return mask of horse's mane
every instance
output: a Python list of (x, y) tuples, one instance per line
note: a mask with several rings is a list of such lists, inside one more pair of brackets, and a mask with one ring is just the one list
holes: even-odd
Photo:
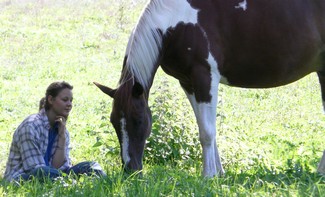
[[(142, 14), (136, 26), (131, 35), (127, 46), (124, 64), (123, 72), (130, 72), (135, 79), (142, 85), (144, 89), (149, 89), (150, 84), (154, 74), (156, 66), (162, 47), (163, 36), (166, 32), (168, 28), (176, 26), (181, 21), (187, 23), (197, 23), (197, 10), (193, 9), (187, 1), (165, 0), (151, 0), (147, 5)], [(120, 85), (126, 82), (126, 80), (130, 80), (129, 76), (124, 78), (123, 73), (120, 81)]]
[[(168, 11), (171, 10), (164, 2), (163, 0), (153, 0), (148, 3), (141, 16), (136, 26), (131, 35), (126, 51), (126, 57), (125, 66), (124, 70), (130, 72), (145, 89), (149, 88), (150, 79), (152, 79), (152, 74), (153, 74), (162, 45), (162, 32), (158, 30), (163, 25), (164, 21), (169, 14)], [(124, 83), (123, 79), (120, 83)], [(128, 80), (130, 78), (125, 78)]]

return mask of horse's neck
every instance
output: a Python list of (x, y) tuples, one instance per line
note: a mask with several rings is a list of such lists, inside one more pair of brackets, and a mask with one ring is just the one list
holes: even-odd
[[(142, 84), (141, 83), (139, 79), (134, 75), (133, 75), (131, 71), (125, 68), (124, 68), (122, 72), (120, 80), (119, 85), (124, 91), (129, 92), (126, 94), (132, 94), (132, 92), (135, 85), (135, 88), (139, 88), (138, 85), (141, 85), (141, 87), (143, 90), (144, 94), (148, 95), (153, 82), (153, 79), (155, 74), (153, 73), (151, 77), (147, 79), (148, 81), (147, 85), (145, 86)], [(155, 66), (155, 70), (157, 70), (158, 66), (159, 65)], [(147, 95), (146, 97), (148, 97)]]

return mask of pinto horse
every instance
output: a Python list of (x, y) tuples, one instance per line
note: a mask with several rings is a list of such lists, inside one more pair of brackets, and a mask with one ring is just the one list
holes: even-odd
[(116, 131), (120, 143), (122, 162), (127, 169), (139, 170), (143, 169), (142, 160), (146, 140), (151, 131), (152, 118), (148, 103), (149, 92), (153, 82), (155, 74), (159, 66), (168, 74), (178, 79), (188, 98), (194, 111), (199, 129), (199, 137), (203, 153), (203, 176), (210, 177), (224, 173), (216, 143), (216, 112), (218, 92), (218, 87), (220, 83), (243, 88), (268, 88), (280, 86), (293, 82), (313, 72), (317, 72), (320, 82), (323, 104), (325, 104), (325, 48), (324, 44), (325, 36), (325, 0), (215, 0), (211, 1), (195, 0), (151, 0), (147, 5), (131, 35), (128, 43), (118, 87), (114, 89), (94, 82), (102, 91), (114, 99), (112, 112), (110, 119)]

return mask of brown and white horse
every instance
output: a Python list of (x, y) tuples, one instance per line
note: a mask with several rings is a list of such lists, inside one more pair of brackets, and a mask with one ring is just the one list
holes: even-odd
[(114, 89), (95, 83), (103, 92), (114, 98), (111, 121), (116, 131), (120, 143), (122, 162), (128, 169), (137, 170), (142, 169), (142, 159), (146, 138), (150, 135), (152, 122), (151, 114), (148, 104), (148, 97), (158, 65), (168, 74), (178, 79), (188, 98), (196, 115), (203, 152), (203, 175), (209, 177), (224, 173), (216, 143), (216, 112), (219, 83), (227, 84), (231, 86), (250, 88), (268, 88), (284, 85), (295, 81), (312, 72), (317, 72), (320, 81), (323, 104), (325, 100), (325, 48), (324, 44), (325, 36), (325, 0), (176, 0), (151, 0), (146, 7), (130, 37), (126, 52), (118, 88)]

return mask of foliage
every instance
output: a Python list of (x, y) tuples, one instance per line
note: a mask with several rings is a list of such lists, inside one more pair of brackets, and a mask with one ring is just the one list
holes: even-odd
[[(152, 132), (151, 136), (148, 140), (145, 157), (150, 162), (164, 164), (167, 162), (178, 163), (176, 162), (184, 161), (189, 159), (194, 160), (200, 159), (201, 148), (199, 143), (198, 132), (196, 129), (193, 117), (194, 113), (190, 110), (182, 110), (190, 107), (189, 103), (182, 97), (180, 95), (168, 90), (171, 88), (167, 81), (162, 81), (159, 87), (155, 91), (151, 93), (152, 101), (151, 109), (153, 112), (153, 119)], [(160, 93), (164, 91), (164, 95)]]

